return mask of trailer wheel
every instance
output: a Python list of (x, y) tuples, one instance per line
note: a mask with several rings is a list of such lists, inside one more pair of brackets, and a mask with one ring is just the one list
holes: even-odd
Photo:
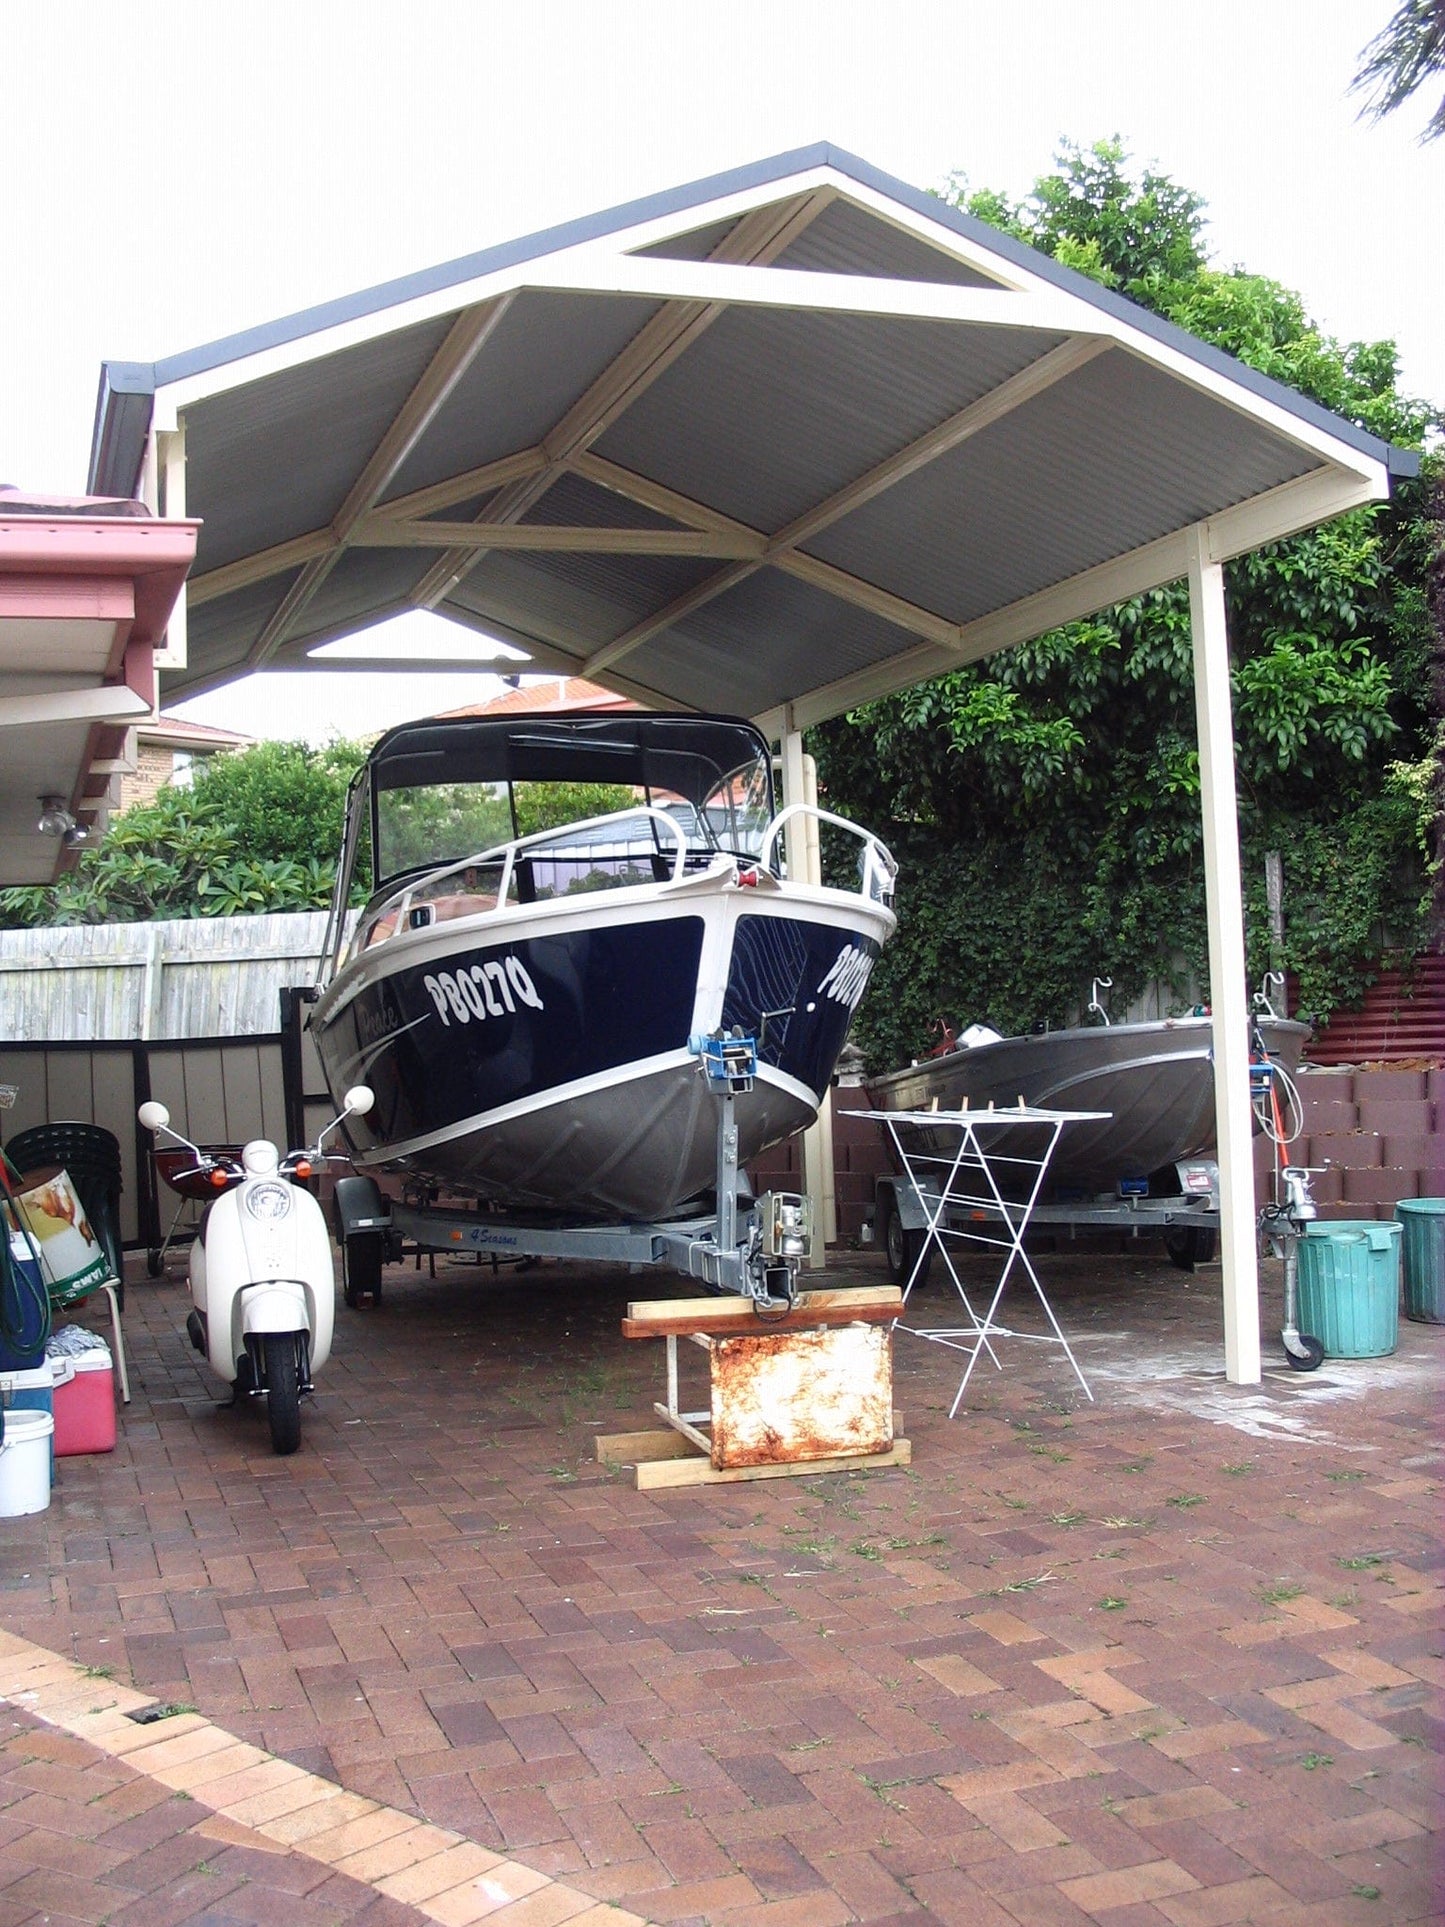
[(1301, 1333), (1293, 1341), (1300, 1348), (1298, 1354), (1289, 1342), (1284, 1343), (1286, 1362), (1292, 1370), (1299, 1372), (1313, 1371), (1322, 1363), (1326, 1355), (1325, 1348), (1321, 1342), (1313, 1336)]
[(343, 1299), (348, 1308), (357, 1308), (364, 1298), (369, 1298), (373, 1306), (379, 1306), (382, 1299), (382, 1241), (376, 1234), (354, 1234), (342, 1239)]
[[(892, 1193), (884, 1193), (882, 1203), (884, 1219), (883, 1245), (890, 1278), (901, 1287), (907, 1288), (916, 1263), (919, 1269), (914, 1284), (920, 1288), (926, 1283), (933, 1255), (931, 1245), (925, 1250), (926, 1232), (919, 1230), (909, 1230), (903, 1226)], [(920, 1251), (925, 1255), (918, 1265)]]
[(1216, 1235), (1211, 1227), (1189, 1226), (1170, 1230), (1166, 1235), (1166, 1247), (1170, 1261), (1175, 1267), (1191, 1273), (1197, 1265), (1211, 1261), (1215, 1255)]
[(146, 1263), (147, 1275), (153, 1279), (160, 1276), (163, 1268), (163, 1259), (161, 1249), (157, 1247), (148, 1249)]

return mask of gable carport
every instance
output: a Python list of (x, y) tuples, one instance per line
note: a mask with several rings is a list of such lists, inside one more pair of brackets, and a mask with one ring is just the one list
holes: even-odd
[(152, 365), (107, 364), (102, 374), (89, 486), (202, 520), (196, 571), (159, 663), (169, 700), (265, 667), (324, 667), (310, 652), (387, 616), (420, 607), (519, 645), (538, 667), (587, 676), (651, 705), (741, 711), (782, 741), (785, 793), (799, 795), (805, 727), (1181, 576), (1190, 582), (1203, 803), (1221, 1179), (1226, 1370), (1235, 1383), (1260, 1377), (1242, 918), (1222, 563), (1387, 492), (1415, 460), (974, 219), (825, 145), (757, 164), (442, 266)]

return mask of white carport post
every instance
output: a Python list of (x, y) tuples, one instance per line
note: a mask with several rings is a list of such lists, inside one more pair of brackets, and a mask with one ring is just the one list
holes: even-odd
[(1239, 1384), (1260, 1383), (1259, 1288), (1255, 1219), (1249, 1057), (1249, 1027), (1227, 628), (1222, 565), (1211, 557), (1206, 524), (1190, 529), (1188, 571), (1203, 822), (1217, 1136), (1221, 1184), (1221, 1246), (1227, 1380)]
[[(809, 1254), (809, 1266), (816, 1270), (826, 1263), (826, 1243), (836, 1232), (835, 1178), (830, 1093), (824, 1093), (824, 1104), (815, 1123), (803, 1133), (803, 1189), (814, 1205), (814, 1232)], [(820, 852), (814, 824), (806, 817), (794, 817), (784, 828), (788, 877), (815, 886), (822, 884)], [(801, 731), (793, 727), (792, 709), (789, 705), (781, 738), (781, 758), (784, 804), (816, 803), (816, 790), (809, 785)]]

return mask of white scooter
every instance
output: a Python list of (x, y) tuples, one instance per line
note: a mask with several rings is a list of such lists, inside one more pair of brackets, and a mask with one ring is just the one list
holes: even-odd
[(265, 1397), (273, 1449), (281, 1456), (295, 1452), (300, 1442), (300, 1397), (313, 1389), (313, 1373), (325, 1363), (331, 1347), (335, 1295), (332, 1247), (323, 1211), (303, 1182), (325, 1156), (324, 1141), (346, 1116), (368, 1113), (375, 1097), (364, 1084), (347, 1092), (342, 1113), (322, 1130), (314, 1147), (280, 1156), (273, 1143), (260, 1138), (244, 1145), (240, 1162), (215, 1156), (171, 1130), (166, 1106), (150, 1100), (137, 1111), (142, 1126), (192, 1150), (197, 1160), (193, 1174), (206, 1177), (218, 1193), (207, 1206), (191, 1250), (189, 1278), (193, 1307), (187, 1318), (187, 1333), (217, 1376), (234, 1387), (232, 1404), (242, 1397)]

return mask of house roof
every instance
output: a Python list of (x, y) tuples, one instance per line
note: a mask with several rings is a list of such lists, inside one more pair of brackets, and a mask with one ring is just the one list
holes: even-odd
[(148, 435), (184, 457), (185, 509), (204, 523), (189, 599), (187, 662), (162, 673), (168, 698), (271, 665), (323, 667), (308, 652), (389, 615), (422, 606), (523, 647), (536, 667), (595, 681), (655, 706), (726, 710), (803, 725), (1183, 574), (1189, 530), (1204, 523), (1212, 557), (1221, 560), (1383, 495), (1417, 460), (974, 218), (826, 144), (781, 156), (477, 253), (155, 363), (104, 367), (92, 450), (91, 485), (125, 494), (140, 485)]
[(41, 798), (55, 797), (88, 835), (104, 827), (115, 778), (125, 767), (129, 728), (151, 714), (155, 695), (154, 650), (162, 638), (195, 551), (196, 525), (186, 521), (157, 519), (135, 500), (41, 497), (0, 489), (0, 852), (0, 884), (47, 883), (74, 859), (72, 846), (37, 828)]

